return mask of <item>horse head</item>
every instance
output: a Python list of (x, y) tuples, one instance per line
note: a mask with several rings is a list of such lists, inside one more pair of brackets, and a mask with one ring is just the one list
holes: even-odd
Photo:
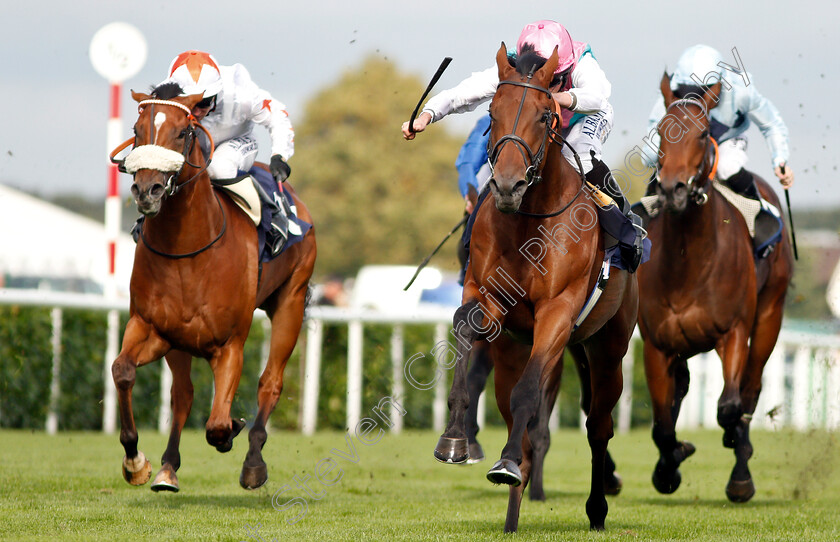
[(508, 59), (506, 45), (502, 43), (496, 58), (499, 76), (499, 84), (490, 106), (491, 132), (489, 144), (492, 173), (489, 184), (499, 210), (510, 214), (518, 210), (528, 187), (540, 181), (547, 148), (562, 123), (549, 87), (558, 63), (558, 56), (556, 48), (548, 60), (544, 60), (534, 54), (524, 55), (517, 60), (517, 67), (512, 66)]
[[(155, 216), (160, 210), (164, 197), (175, 193), (187, 183), (195, 179), (206, 167), (200, 148), (196, 143), (196, 128), (203, 129), (191, 112), (194, 105), (202, 99), (202, 95), (180, 96), (180, 87), (170, 83), (154, 89), (150, 95), (132, 91), (132, 96), (138, 103), (139, 118), (134, 126), (133, 149), (123, 162), (123, 169), (134, 176), (134, 181), (130, 188), (139, 212), (147, 216)], [(187, 181), (179, 184), (178, 180), (187, 167), (198, 171)]]
[(715, 145), (709, 130), (710, 125), (709, 112), (719, 101), (721, 86), (719, 82), (710, 87), (690, 87), (677, 96), (670, 86), (670, 79), (666, 72), (662, 79), (660, 87), (665, 103), (666, 113), (656, 126), (660, 137), (660, 156), (656, 178), (656, 192), (659, 197), (660, 206), (669, 212), (678, 213), (685, 211), (691, 201), (702, 206), (708, 198), (706, 191), (709, 178), (714, 174), (711, 153)]

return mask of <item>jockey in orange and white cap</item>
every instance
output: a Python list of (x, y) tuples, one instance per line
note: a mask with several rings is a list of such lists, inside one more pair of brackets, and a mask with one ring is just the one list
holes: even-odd
[[(291, 170), (286, 161), (294, 154), (294, 133), (285, 105), (274, 98), (254, 83), (245, 67), (240, 64), (229, 66), (220, 65), (212, 55), (202, 51), (190, 50), (180, 54), (171, 62), (166, 79), (162, 83), (177, 83), (182, 88), (182, 95), (203, 94), (203, 98), (193, 109), (192, 113), (211, 134), (216, 146), (208, 172), (213, 179), (224, 179), (237, 177), (239, 171), (248, 171), (253, 165), (257, 155), (257, 142), (252, 132), (255, 124), (263, 125), (269, 132), (271, 140), (271, 154), (270, 169), (277, 180), (284, 181), (289, 175)], [(203, 141), (205, 147), (209, 142)]]

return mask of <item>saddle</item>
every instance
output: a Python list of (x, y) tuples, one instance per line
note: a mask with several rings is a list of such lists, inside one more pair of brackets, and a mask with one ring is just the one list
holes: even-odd
[[(299, 218), (294, 201), (286, 187), (278, 184), (270, 173), (258, 166), (254, 166), (247, 172), (240, 171), (237, 177), (229, 179), (214, 179), (210, 181), (216, 189), (224, 190), (255, 224), (258, 235), (258, 252), (260, 256), (260, 262), (267, 262), (277, 257), (287, 248), (301, 241), (312, 225)], [(131, 231), (134, 242), (138, 240), (144, 217), (140, 216)]]

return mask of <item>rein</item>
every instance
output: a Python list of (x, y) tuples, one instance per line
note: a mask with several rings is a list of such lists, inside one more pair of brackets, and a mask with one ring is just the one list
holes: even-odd
[(214, 189), (213, 193), (217, 203), (222, 213), (223, 223), (220, 233), (208, 244), (202, 248), (188, 253), (178, 254), (171, 254), (160, 251), (151, 246), (143, 234), (143, 226), (141, 225), (138, 229), (139, 237), (147, 248), (153, 253), (160, 256), (172, 259), (181, 259), (195, 256), (207, 250), (223, 237), (226, 231), (226, 214), (217, 194)]
[[(573, 199), (557, 211), (549, 213), (532, 213), (516, 210), (517, 214), (534, 218), (550, 218), (560, 215), (565, 211), (577, 200), (586, 184), (580, 159), (573, 147), (563, 138), (557, 127), (561, 123), (557, 104), (550, 90), (528, 82), (507, 80), (499, 82), (499, 86), (507, 84), (524, 88), (511, 133), (503, 136), (497, 140), (490, 151), (488, 161), (492, 174), (494, 174), (494, 167), (499, 154), (506, 143), (512, 142), (520, 153), (527, 166), (525, 177), (529, 187), (542, 181), (540, 167), (544, 158), (548, 144), (554, 143), (560, 146), (566, 145), (571, 151), (576, 161), (581, 182), (580, 188)], [(528, 90), (535, 90), (548, 96), (552, 104), (552, 110), (546, 111), (541, 120), (545, 123), (546, 127), (540, 146), (535, 153), (523, 138), (515, 134), (520, 118), (525, 96)], [(533, 74), (528, 76), (529, 81)]]

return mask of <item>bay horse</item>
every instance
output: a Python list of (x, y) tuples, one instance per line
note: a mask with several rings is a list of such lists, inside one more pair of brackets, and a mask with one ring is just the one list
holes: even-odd
[[(190, 112), (202, 95), (180, 97), (181, 88), (172, 84), (158, 86), (150, 95), (132, 92), (140, 113), (134, 128), (135, 137), (112, 152), (112, 157), (133, 142), (134, 148), (124, 162), (133, 179), (131, 190), (139, 212), (145, 216), (136, 250), (130, 285), (130, 313), (119, 354), (111, 368), (118, 395), (121, 426), (120, 440), (124, 448), (123, 476), (132, 485), (144, 485), (150, 478), (151, 464), (138, 449), (138, 435), (132, 412), (132, 392), (137, 368), (164, 357), (173, 374), (171, 394), (173, 411), (171, 433), (152, 490), (179, 491), (176, 473), (180, 465), (179, 441), (194, 398), (190, 374), (192, 357), (207, 358), (214, 375), (215, 395), (206, 428), (206, 441), (222, 453), (231, 450), (233, 438), (244, 428), (245, 420), (232, 420), (230, 410), (243, 367), (243, 349), (256, 307), (265, 310), (271, 321), (270, 354), (258, 387), (258, 411), (249, 435), (249, 446), (239, 481), (246, 490), (262, 486), (267, 479), (267, 467), (260, 454), (267, 437), (266, 425), (282, 391), (284, 370), (301, 330), (307, 293), (316, 255), (314, 230), (274, 259), (263, 264), (259, 262), (257, 232), (253, 222), (227, 195), (214, 189), (206, 170), (207, 164), (198, 141), (198, 129), (208, 134)], [(293, 196), (301, 219), (311, 223), (311, 216), (302, 201)]]
[[(661, 141), (656, 191), (661, 209), (647, 226), (653, 247), (650, 260), (639, 268), (640, 307), (639, 326), (644, 343), (644, 363), (654, 416), (652, 435), (660, 456), (651, 479), (659, 493), (673, 493), (682, 482), (678, 465), (695, 451), (693, 444), (676, 440), (675, 424), (689, 384), (687, 361), (693, 355), (714, 349), (722, 359), (724, 387), (718, 402), (717, 420), (724, 431), (723, 445), (734, 449), (736, 460), (725, 493), (732, 502), (747, 502), (756, 492), (747, 463), (753, 452), (748, 430), (760, 392), (763, 368), (774, 347), (780, 330), (785, 296), (794, 270), (787, 230), (782, 231), (782, 240), (768, 257), (756, 261), (745, 218), (712, 186), (716, 161), (716, 144), (709, 134), (709, 112), (720, 99), (720, 82), (696, 95), (676, 99), (666, 73), (660, 85), (667, 112), (658, 125)], [(763, 198), (780, 208), (779, 198), (768, 184), (756, 176), (756, 183)]]
[(506, 45), (502, 43), (496, 57), (500, 82), (491, 103), (491, 162), (494, 172), (489, 184), (496, 205), (482, 205), (476, 212), (462, 302), (453, 319), (457, 353), (452, 387), (449, 396), (450, 420), (435, 449), (435, 458), (446, 463), (464, 463), (469, 457), (465, 415), (468, 406), (467, 361), (475, 341), (485, 341), (493, 363), (497, 403), (508, 428), (508, 439), (499, 459), (486, 476), (493, 483), (510, 485), (505, 532), (517, 531), (522, 494), (531, 473), (533, 447), (529, 436), (536, 428), (538, 413), (545, 403), (542, 391), (552, 389), (560, 375), (562, 356), (567, 346), (585, 359), (591, 386), (591, 399), (586, 426), (592, 457), (592, 481), (586, 507), (591, 529), (603, 530), (608, 509), (603, 484), (607, 444), (613, 433), (611, 412), (622, 391), (621, 361), (627, 349), (637, 316), (637, 287), (635, 275), (614, 269), (598, 302), (579, 327), (576, 321), (590, 294), (603, 275), (604, 240), (595, 207), (583, 178), (561, 155), (560, 118), (548, 87), (558, 63), (556, 49), (547, 61), (535, 55), (523, 55), (513, 67), (508, 61)]

